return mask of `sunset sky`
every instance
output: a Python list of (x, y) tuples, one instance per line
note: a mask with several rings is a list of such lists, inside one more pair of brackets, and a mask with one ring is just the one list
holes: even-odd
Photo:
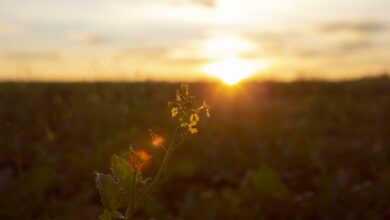
[(0, 0), (0, 80), (178, 80), (182, 81), (212, 79), (211, 75), (226, 74), (233, 70), (258, 79), (269, 78), (286, 80), (300, 78), (312, 78), (343, 79), (380, 74), (390, 70), (390, 0), (189, 0)]

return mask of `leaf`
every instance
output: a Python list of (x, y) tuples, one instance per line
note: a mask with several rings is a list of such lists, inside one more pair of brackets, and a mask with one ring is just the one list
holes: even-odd
[(111, 175), (102, 174), (100, 173), (96, 173), (96, 178), (95, 182), (97, 189), (98, 189), (101, 196), (102, 202), (104, 204), (105, 208), (109, 210), (113, 214), (118, 208), (120, 204), (120, 192), (118, 183), (115, 180)]
[(99, 215), (99, 219), (102, 220), (112, 220), (111, 214), (110, 211), (109, 212), (106, 208), (103, 213), (104, 214)]
[(124, 219), (125, 217), (121, 212), (117, 211), (115, 211), (113, 215), (114, 217), (114, 219)]
[(119, 182), (120, 185), (127, 188), (128, 186), (129, 188), (132, 184), (135, 172), (133, 168), (130, 166), (126, 160), (116, 155), (113, 155), (111, 159), (111, 169), (113, 173)]
[(111, 168), (112, 172), (118, 181), (121, 193), (121, 202), (127, 204), (130, 200), (135, 191), (134, 187), (135, 175), (135, 171), (128, 163), (125, 159), (116, 155), (113, 155), (111, 159)]
[(105, 209), (103, 213), (104, 214), (99, 215), (99, 219), (102, 220), (109, 220), (120, 219), (124, 219), (124, 215), (121, 213), (117, 211), (116, 211), (113, 213), (112, 214), (109, 210)]

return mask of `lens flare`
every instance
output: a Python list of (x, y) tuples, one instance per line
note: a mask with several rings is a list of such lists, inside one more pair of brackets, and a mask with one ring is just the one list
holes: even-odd
[(145, 167), (151, 159), (152, 157), (149, 152), (148, 152), (145, 150), (131, 150), (129, 153), (129, 165), (136, 169), (141, 169)]
[(153, 136), (152, 142), (152, 146), (156, 148), (158, 148), (162, 147), (162, 145), (164, 141), (164, 140), (163, 138), (159, 136), (155, 136), (154, 138)]

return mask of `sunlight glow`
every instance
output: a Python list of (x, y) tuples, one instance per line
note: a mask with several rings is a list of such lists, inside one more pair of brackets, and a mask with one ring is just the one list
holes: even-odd
[(129, 165), (136, 169), (141, 169), (145, 167), (150, 161), (152, 158), (151, 154), (148, 151), (141, 149), (137, 150), (133, 150), (129, 152)]
[(245, 40), (233, 35), (222, 34), (218, 34), (207, 40), (203, 46), (203, 56), (211, 58), (221, 59), (231, 57), (237, 57), (240, 53), (249, 51), (255, 49), (255, 45), (251, 42)]
[(226, 83), (226, 84), (233, 85), (255, 73), (259, 69), (254, 63), (238, 58), (231, 58), (229, 59), (224, 59), (212, 64), (207, 65), (202, 68), (203, 71), (213, 76), (217, 77)]
[(203, 56), (216, 61), (207, 64), (201, 68), (201, 71), (215, 77), (219, 78), (227, 84), (232, 85), (237, 83), (243, 79), (248, 77), (264, 67), (258, 65), (258, 62), (254, 62), (241, 58), (242, 55), (246, 53), (250, 53), (256, 50), (257, 46), (252, 42), (240, 37), (240, 36), (223, 33), (216, 33), (204, 43), (202, 52)]
[(159, 136), (155, 136), (152, 141), (152, 146), (156, 148), (161, 148), (159, 147), (163, 148), (163, 145), (162, 145), (164, 141), (164, 140), (163, 138)]

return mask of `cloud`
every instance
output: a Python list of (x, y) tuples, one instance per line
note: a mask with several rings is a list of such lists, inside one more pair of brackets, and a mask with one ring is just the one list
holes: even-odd
[(215, 8), (217, 4), (215, 0), (190, 0), (195, 4), (209, 8)]
[(89, 45), (100, 45), (109, 43), (112, 40), (108, 37), (103, 35), (92, 33), (84, 32), (75, 31), (71, 32), (68, 32), (67, 34), (67, 38), (72, 41), (81, 43)]
[(217, 5), (217, 1), (215, 0), (171, 0), (172, 3), (176, 5), (180, 5), (191, 4), (196, 5), (201, 7), (210, 8), (215, 8)]
[(147, 48), (143, 47), (141, 48), (137, 48), (125, 49), (118, 52), (114, 58), (118, 61), (123, 60), (133, 60), (141, 62), (147, 62), (164, 63), (168, 65), (200, 65), (205, 63), (209, 61), (209, 59), (192, 54), (189, 50), (186, 54), (181, 53), (180, 49), (173, 47), (165, 47)]
[(0, 20), (0, 34), (18, 34), (22, 32), (22, 31), (21, 27), (17, 25), (4, 22), (1, 22)]
[(54, 52), (7, 52), (9, 53), (4, 53), (3, 56), (4, 57), (7, 59), (19, 61), (44, 61), (59, 61), (62, 57), (60, 53)]
[(287, 31), (285, 32), (267, 32), (253, 33), (249, 33), (245, 34), (245, 38), (255, 43), (260, 49), (256, 52), (267, 55), (272, 54), (278, 54), (278, 55), (284, 51), (285, 51), (290, 47), (295, 46), (298, 44), (294, 42), (294, 39), (296, 39), (300, 37), (295, 33), (291, 33)]
[(169, 53), (170, 49), (171, 48), (165, 47), (153, 47), (151, 48), (138, 48), (124, 49), (118, 52), (116, 56), (116, 57), (120, 59), (123, 58), (142, 59), (159, 60), (167, 57)]
[(352, 52), (359, 51), (370, 48), (375, 46), (375, 45), (371, 40), (367, 40), (361, 39), (363, 40), (357, 40), (349, 42), (344, 42), (344, 43), (339, 45), (338, 49), (341, 51), (348, 52)]
[[(257, 44), (260, 49), (254, 54), (250, 54), (251, 57), (265, 57), (269, 56), (278, 57), (292, 57), (308, 59), (316, 59), (320, 57), (325, 59), (337, 56), (352, 55), (364, 54), (369, 50), (377, 48), (383, 48), (383, 44), (374, 36), (370, 34), (353, 33), (351, 34), (336, 34), (328, 35), (321, 32), (313, 32), (309, 30), (304, 31), (299, 31), (266, 32), (260, 33), (251, 33), (246, 35), (247, 39), (252, 41)], [(364, 25), (359, 27), (359, 30), (372, 31), (380, 28), (369, 27)], [(348, 26), (349, 31), (353, 30), (354, 32), (357, 27), (353, 26), (355, 28)], [(345, 24), (341, 30), (345, 30), (347, 27)], [(341, 28), (341, 24), (337, 29)]]
[(344, 32), (351, 32), (363, 34), (377, 33), (383, 31), (388, 30), (389, 27), (385, 23), (368, 21), (355, 22), (341, 21), (336, 21), (338, 22), (333, 22), (325, 24), (319, 25), (317, 28), (318, 31), (323, 32), (329, 33)]

